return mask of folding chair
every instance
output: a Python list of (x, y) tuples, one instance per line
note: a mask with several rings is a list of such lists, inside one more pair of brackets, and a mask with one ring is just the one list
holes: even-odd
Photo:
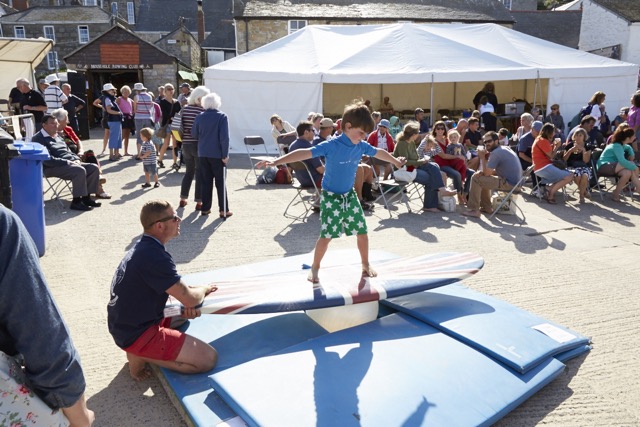
[[(595, 185), (598, 190), (601, 200), (604, 201), (603, 192), (607, 192), (612, 190), (617, 184), (619, 178), (617, 174), (603, 174), (599, 175), (597, 171), (597, 166), (596, 162), (592, 158), (591, 162), (592, 172), (594, 175), (595, 181)], [(630, 190), (629, 191), (629, 195), (632, 196), (633, 192), (631, 189), (632, 183), (630, 180), (622, 191), (623, 194), (626, 189)], [(602, 185), (601, 185), (600, 181), (602, 178), (604, 181)]]
[[(293, 143), (297, 139), (296, 135), (288, 134), (290, 135), (282, 135), (278, 136), (277, 141), (278, 147), (277, 147), (280, 153), (283, 154), (288, 153), (288, 151), (289, 145)], [(281, 152), (280, 148), (281, 144), (284, 148)]]
[(62, 208), (64, 205), (60, 199), (62, 194), (66, 191), (72, 196), (71, 182), (61, 178), (52, 177), (48, 177), (44, 176), (47, 183), (47, 188), (44, 192), (44, 196), (51, 191), (52, 194), (50, 199), (58, 202)]
[(518, 195), (522, 192), (522, 188), (525, 184), (529, 177), (533, 172), (533, 166), (529, 166), (523, 173), (521, 178), (518, 182), (509, 192), (499, 191), (495, 192), (501, 195), (501, 201), (497, 208), (493, 212), (489, 217), (490, 221), (508, 202), (510, 206), (514, 206), (517, 210), (515, 213), (518, 218), (517, 211), (518, 211), (522, 214), (522, 218), (520, 221), (521, 225), (525, 222), (526, 218), (524, 211), (518, 205), (513, 198), (514, 195)]
[(409, 202), (410, 202), (408, 195), (413, 193), (415, 190), (409, 190), (409, 188), (417, 187), (415, 182), (408, 182), (398, 181), (393, 178), (385, 180), (380, 178), (377, 172), (377, 166), (383, 166), (388, 163), (375, 158), (370, 158), (369, 163), (372, 167), (375, 181), (378, 183), (378, 187), (380, 194), (374, 201), (374, 203), (378, 203), (382, 202), (389, 213), (390, 217), (392, 216), (391, 205), (395, 200), (405, 203), (409, 212), (412, 212)]
[[(251, 171), (248, 171), (245, 177), (245, 181), (248, 185), (249, 183), (247, 179), (251, 172), (253, 172), (257, 181), (259, 175), (255, 167), (254, 161), (258, 162), (262, 160), (272, 160), (275, 158), (273, 156), (269, 155), (267, 147), (263, 138), (259, 136), (248, 136), (244, 138), (244, 143), (248, 156), (250, 160), (251, 167)], [(261, 146), (264, 150), (265, 156), (259, 155), (253, 155), (250, 149), (251, 146), (254, 150)]]
[[(313, 204), (306, 200), (303, 193), (307, 192), (311, 193), (319, 202), (321, 194), (305, 162), (295, 162), (287, 164), (294, 171), (295, 175), (307, 173), (313, 184), (312, 186), (303, 186), (297, 179), (293, 181), (292, 187), (296, 190), (296, 193), (287, 206), (283, 214), (287, 218), (298, 220), (303, 220), (313, 208)], [(301, 202), (304, 208), (304, 212), (297, 216), (289, 213), (289, 210), (299, 198), (299, 202), (297, 204)]]

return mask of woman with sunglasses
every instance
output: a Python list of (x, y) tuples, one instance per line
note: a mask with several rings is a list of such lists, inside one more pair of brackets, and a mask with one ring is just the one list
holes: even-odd
[(438, 207), (438, 195), (451, 196), (457, 193), (448, 191), (445, 186), (438, 165), (429, 161), (421, 155), (419, 155), (416, 146), (416, 140), (418, 139), (420, 130), (417, 122), (410, 122), (404, 126), (403, 131), (398, 134), (395, 147), (393, 153), (394, 157), (402, 157), (406, 158), (406, 165), (409, 172), (415, 169), (417, 173), (414, 181), (424, 186), (424, 194), (423, 207), (422, 211), (435, 212), (439, 212)]
[(447, 177), (451, 178), (458, 195), (459, 203), (464, 203), (465, 198), (463, 187), (463, 182), (467, 177), (467, 167), (465, 157), (462, 153), (458, 154), (451, 154), (447, 153), (447, 146), (449, 143), (446, 126), (444, 121), (437, 121), (434, 126), (431, 135), (424, 139), (417, 150), (419, 154), (429, 156), (433, 162), (439, 165), (441, 171), (445, 173)]

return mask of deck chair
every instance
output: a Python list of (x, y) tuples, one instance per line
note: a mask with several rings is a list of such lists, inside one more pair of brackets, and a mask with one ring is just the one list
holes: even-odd
[[(282, 135), (278, 136), (277, 141), (278, 149), (281, 154), (283, 154), (288, 153), (288, 149), (291, 143), (292, 144), (297, 139), (296, 135), (290, 135)], [(281, 152), (280, 148), (281, 144), (284, 148)]]
[(50, 200), (55, 200), (62, 208), (64, 205), (61, 200), (61, 196), (65, 193), (69, 192), (69, 195), (72, 195), (71, 182), (61, 178), (53, 177), (48, 177), (44, 176), (46, 184), (47, 182), (47, 187), (44, 192), (44, 195), (51, 193)]
[(383, 203), (389, 214), (392, 218), (392, 211), (391, 207), (394, 201), (398, 201), (405, 204), (409, 212), (413, 212), (411, 210), (409, 194), (413, 194), (416, 192), (412, 189), (417, 187), (415, 182), (408, 182), (398, 181), (393, 178), (385, 180), (379, 178), (377, 167), (386, 165), (387, 162), (371, 157), (368, 162), (372, 167), (375, 181), (377, 182), (380, 194), (374, 201), (374, 203)]
[[(603, 193), (608, 192), (613, 190), (617, 184), (618, 180), (618, 176), (615, 174), (598, 174), (597, 169), (597, 163), (593, 159), (591, 160), (592, 172), (594, 175), (595, 181), (595, 185), (602, 201), (604, 201)], [(630, 180), (622, 191), (623, 195), (626, 189), (629, 191), (629, 195), (632, 196), (633, 194), (632, 187), (632, 183)]]
[[(313, 205), (309, 200), (305, 200), (306, 194), (304, 193), (311, 193), (311, 195), (316, 197), (316, 200), (320, 201), (320, 196), (321, 194), (316, 184), (313, 179), (308, 167), (305, 162), (295, 162), (286, 164), (294, 171), (295, 175), (307, 173), (313, 184), (312, 186), (303, 186), (297, 179), (293, 181), (292, 186), (296, 192), (294, 196), (287, 206), (283, 214), (287, 218), (298, 220), (304, 220), (309, 212), (313, 209)], [(294, 215), (289, 213), (289, 209), (294, 205), (300, 204), (298, 203), (302, 203), (304, 210), (300, 215)]]
[(521, 178), (515, 186), (508, 192), (498, 191), (497, 192), (501, 197), (501, 201), (498, 206), (494, 209), (493, 213), (489, 216), (489, 220), (493, 219), (494, 216), (503, 209), (504, 206), (514, 206), (516, 209), (515, 213), (517, 218), (518, 216), (517, 211), (521, 212), (522, 218), (520, 221), (521, 225), (525, 223), (526, 219), (524, 212), (516, 202), (513, 196), (518, 195), (522, 192), (522, 189), (528, 179), (533, 172), (533, 166), (529, 166), (523, 173)]
[[(252, 171), (257, 181), (259, 174), (255, 167), (255, 162), (263, 160), (272, 160), (276, 157), (270, 156), (267, 147), (263, 138), (259, 136), (248, 136), (244, 138), (244, 143), (249, 159), (250, 159), (251, 169), (245, 177), (245, 182), (249, 185), (248, 178)], [(250, 147), (254, 150), (253, 154), (250, 150)], [(263, 149), (265, 156), (262, 155)]]

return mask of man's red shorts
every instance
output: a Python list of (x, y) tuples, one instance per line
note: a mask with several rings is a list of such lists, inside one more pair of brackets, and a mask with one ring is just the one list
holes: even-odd
[(186, 334), (177, 330), (168, 327), (171, 322), (171, 318), (165, 318), (160, 324), (149, 327), (132, 345), (124, 349), (127, 352), (140, 357), (158, 360), (175, 361), (181, 350), (186, 338)]

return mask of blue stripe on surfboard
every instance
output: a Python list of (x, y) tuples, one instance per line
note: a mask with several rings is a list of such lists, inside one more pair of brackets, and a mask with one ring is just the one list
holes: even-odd
[(225, 403), (211, 387), (209, 375), (272, 353), (327, 333), (323, 328), (318, 325), (303, 313), (277, 313), (243, 316), (206, 316), (191, 320), (179, 329), (211, 345), (217, 349), (219, 357), (216, 367), (210, 372), (198, 374), (182, 374), (162, 368), (161, 369), (167, 383), (193, 422), (197, 426), (213, 426), (222, 421), (237, 416), (235, 412)]
[(487, 426), (493, 424), (561, 373), (565, 365), (553, 358), (548, 359), (525, 374), (519, 374), (482, 353), (407, 315), (399, 313), (362, 325), (319, 337), (291, 347), (273, 355), (251, 361), (212, 375), (212, 383), (222, 398), (251, 426), (387, 426), (400, 425), (423, 426)]
[[(354, 303), (373, 301), (390, 297), (418, 292), (456, 282), (475, 274), (483, 265), (484, 261), (478, 255), (467, 253), (443, 253), (393, 259), (381, 262), (375, 266), (379, 276), (372, 278), (362, 278), (359, 266), (337, 266), (321, 269), (321, 283), (312, 286), (307, 280), (308, 271), (299, 271), (282, 274), (215, 282), (219, 289), (204, 300), (202, 313), (225, 314), (244, 314), (303, 310), (337, 306)], [(177, 301), (170, 299), (166, 307), (180, 306)]]
[[(469, 289), (459, 284), (453, 284), (446, 287), (387, 300), (382, 303), (427, 323), (495, 358), (520, 372), (526, 372), (550, 357), (577, 347), (581, 347), (589, 343), (589, 338), (493, 297)], [(573, 338), (565, 342), (559, 342), (531, 327), (542, 324), (548, 324), (559, 332), (571, 334)]]

